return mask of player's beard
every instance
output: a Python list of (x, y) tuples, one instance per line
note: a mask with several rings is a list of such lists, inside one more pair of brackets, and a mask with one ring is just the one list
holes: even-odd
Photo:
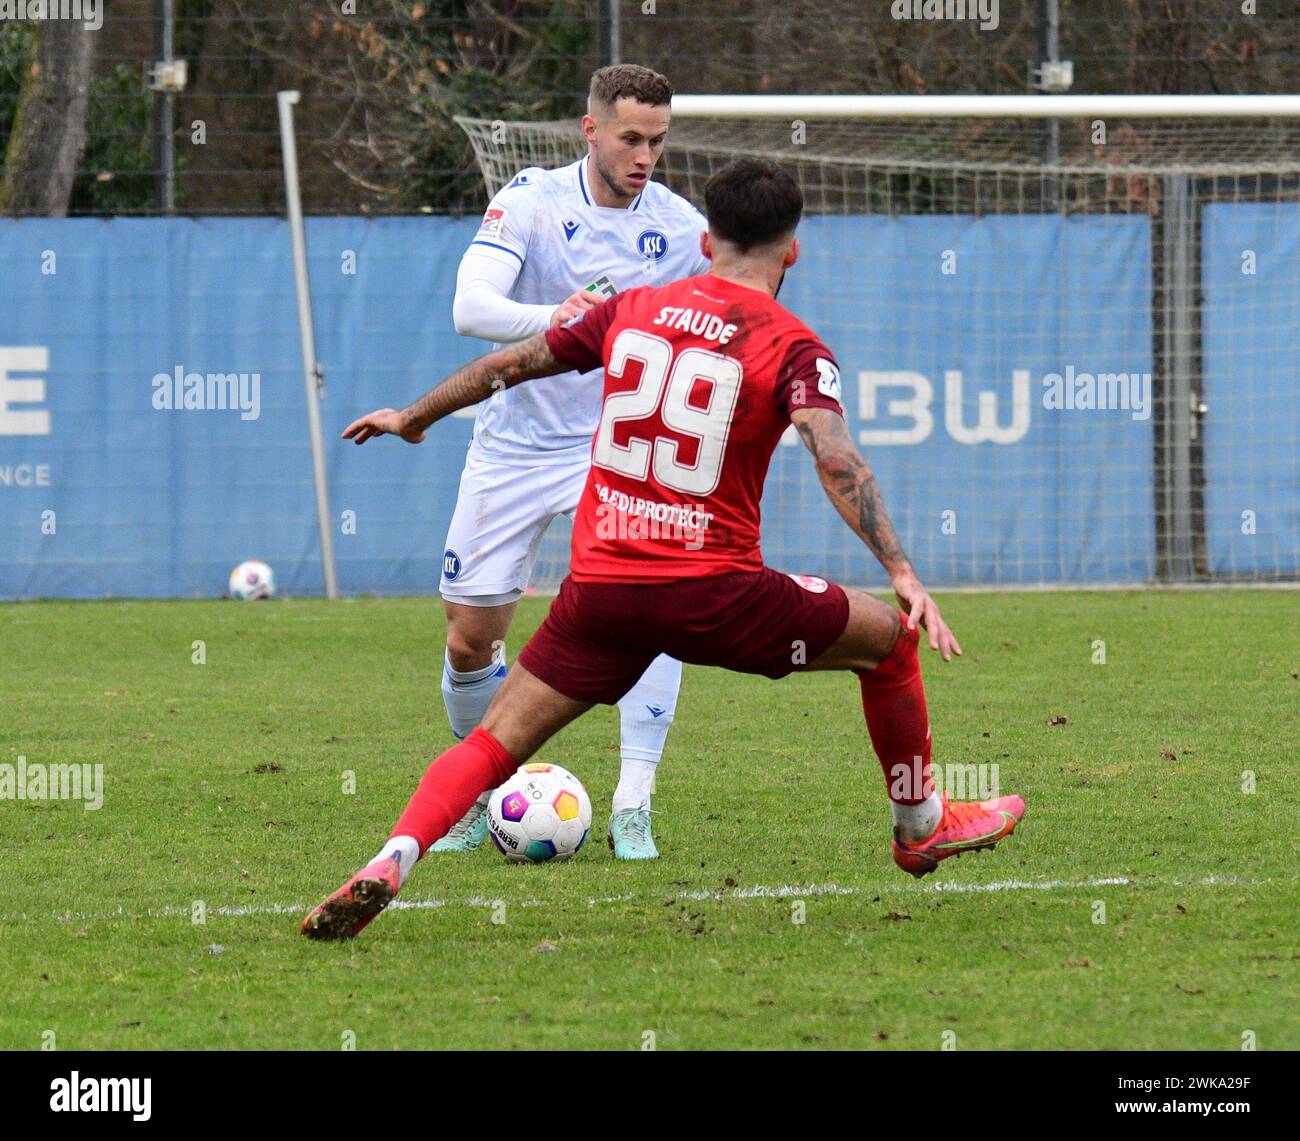
[(620, 186), (615, 179), (614, 175), (608, 170), (601, 158), (599, 152), (595, 152), (595, 160), (598, 174), (612, 193), (620, 198), (633, 199), (640, 190), (630, 190)]

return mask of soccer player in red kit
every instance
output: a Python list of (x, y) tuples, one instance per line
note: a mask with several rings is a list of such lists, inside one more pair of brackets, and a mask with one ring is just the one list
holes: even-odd
[[(351, 424), (342, 435), (359, 443), (389, 432), (417, 444), (431, 423), (504, 387), (567, 371), (605, 367), (605, 398), (573, 535), (570, 571), (542, 626), (524, 648), (477, 729), (433, 762), (377, 857), (305, 918), (302, 933), (314, 939), (349, 939), (388, 905), (421, 855), (454, 824), (482, 792), (500, 784), (555, 733), (597, 703), (616, 704), (658, 654), (778, 679), (797, 670), (851, 670), (858, 676), (870, 740), (883, 768), (894, 817), (893, 858), (901, 868), (920, 877), (962, 851), (991, 847), (1014, 829), (1025, 811), (1019, 796), (958, 803), (936, 794), (930, 775), (931, 738), (918, 655), (919, 625), (945, 661), (962, 650), (901, 549), (869, 467), (859, 454), (842, 416), (838, 365), (814, 333), (774, 301), (785, 273), (797, 260), (802, 196), (792, 178), (773, 162), (745, 159), (711, 177), (705, 192), (709, 231), (700, 238), (711, 272), (664, 286), (629, 290), (590, 310), (577, 322), (481, 357), (402, 411), (379, 410)], [(842, 517), (886, 568), (902, 609), (813, 576), (782, 574), (763, 565), (759, 543), (761, 493), (774, 448), (790, 422), (813, 454), (824, 490)]]

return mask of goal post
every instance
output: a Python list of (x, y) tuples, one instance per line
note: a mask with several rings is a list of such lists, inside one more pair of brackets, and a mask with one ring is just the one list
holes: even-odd
[[(738, 156), (769, 156), (794, 173), (806, 197), (800, 262), (787, 277), (780, 299), (821, 335), (839, 359), (846, 415), (878, 476), (905, 545), (926, 580), (946, 586), (1088, 586), (1215, 581), (1300, 582), (1300, 337), (1300, 96), (756, 96), (675, 95), (673, 124), (657, 176), (702, 207), (705, 181)], [(881, 586), (880, 571), (822, 502), (821, 487), (791, 433), (775, 458), (764, 500), (764, 552), (773, 566), (824, 573), (854, 585)], [(555, 166), (587, 153), (577, 122), (511, 123), (459, 120), (471, 138), (490, 195), (526, 165)], [(563, 551), (544, 549), (541, 586), (563, 571)], [(1046, 145), (1048, 119), (1056, 121), (1053, 148)]]
[(1126, 119), (1246, 119), (1300, 117), (1300, 95), (911, 95), (705, 95), (675, 94), (672, 101), (673, 118), (746, 119), (909, 119), (1002, 118), (1047, 119), (1114, 117)]

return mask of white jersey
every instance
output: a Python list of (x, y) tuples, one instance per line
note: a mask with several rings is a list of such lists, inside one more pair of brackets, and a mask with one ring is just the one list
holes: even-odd
[[(509, 297), (518, 303), (556, 305), (579, 289), (591, 287), (598, 296), (608, 296), (644, 285), (657, 285), (706, 272), (709, 264), (699, 250), (699, 236), (708, 226), (698, 209), (660, 183), (649, 182), (627, 209), (596, 206), (588, 184), (585, 158), (555, 170), (529, 168), (521, 172), (492, 199), (472, 246), (498, 251), (498, 256), (517, 258), (522, 267)], [(600, 369), (584, 374), (571, 372), (529, 382), (492, 395), (478, 406), (471, 451), (493, 463), (575, 463), (589, 458), (603, 396), (603, 373)]]

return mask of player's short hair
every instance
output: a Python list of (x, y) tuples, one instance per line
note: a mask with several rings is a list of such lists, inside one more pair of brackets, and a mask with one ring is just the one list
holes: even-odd
[(598, 105), (606, 109), (613, 107), (619, 99), (630, 97), (641, 103), (651, 106), (663, 106), (671, 103), (673, 88), (667, 78), (651, 69), (636, 64), (618, 64), (601, 68), (593, 73), (589, 89), (588, 110)]
[(704, 193), (707, 217), (711, 233), (737, 247), (743, 255), (753, 247), (769, 244), (793, 232), (802, 216), (803, 195), (794, 178), (778, 164), (767, 159), (745, 158), (734, 161), (717, 171), (707, 182)]

